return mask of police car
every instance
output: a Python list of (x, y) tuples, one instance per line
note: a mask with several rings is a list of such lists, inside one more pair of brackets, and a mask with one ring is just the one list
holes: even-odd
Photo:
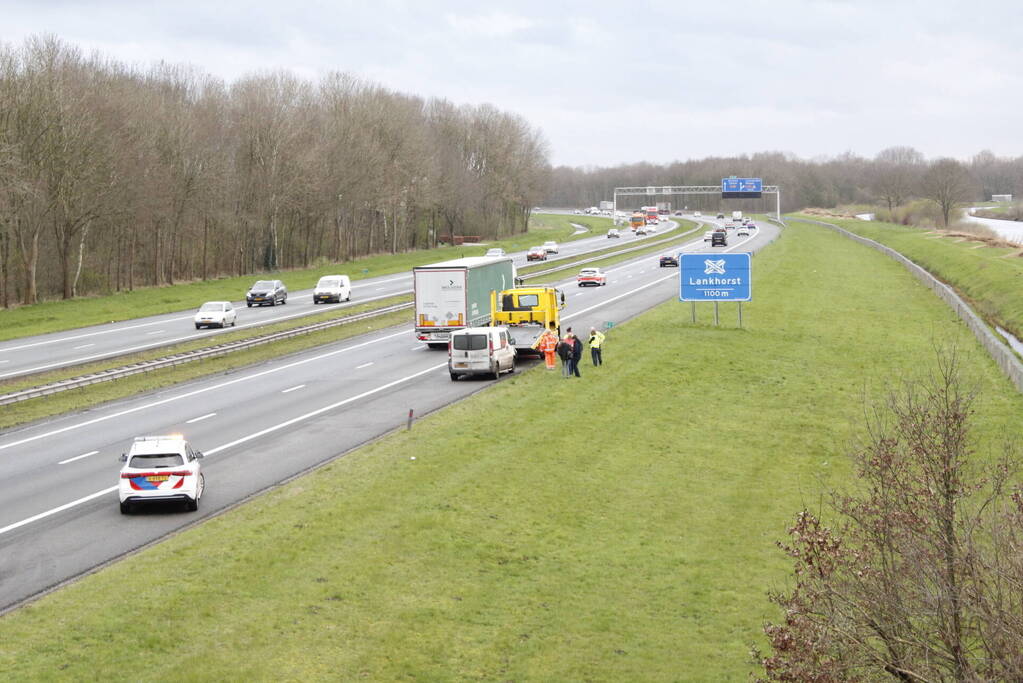
[(136, 437), (128, 453), (121, 456), (122, 465), (119, 481), (120, 512), (127, 515), (135, 504), (156, 501), (183, 501), (188, 510), (196, 511), (204, 489), (204, 480), (199, 461), (205, 456), (193, 447), (180, 435)]

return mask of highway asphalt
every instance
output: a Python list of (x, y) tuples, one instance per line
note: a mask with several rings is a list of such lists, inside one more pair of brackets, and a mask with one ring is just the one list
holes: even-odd
[[(430, 350), (415, 341), (410, 323), (255, 365), (0, 433), (0, 459), (6, 471), (0, 487), (0, 611), (206, 517), (402, 425), (410, 409), (419, 417), (490, 385), (489, 380), (465, 379), (452, 383), (446, 370), (446, 353)], [(151, 507), (126, 517), (119, 513), (116, 489), (120, 457), (135, 436), (180, 433), (207, 456), (203, 463), (207, 487), (198, 512), (189, 513), (176, 506)], [(563, 325), (583, 332), (611, 321), (619, 323), (678, 295), (678, 269), (657, 267), (659, 254), (644, 256), (607, 268), (607, 287), (576, 288), (574, 276), (559, 283), (568, 299)], [(699, 233), (660, 253), (699, 251), (718, 253), (756, 250), (777, 236), (777, 227), (763, 224), (749, 239), (731, 237), (729, 247), (710, 249)], [(618, 362), (612, 344), (606, 359), (608, 369)], [(424, 443), (420, 458), (431, 457), (430, 446)], [(594, 371), (583, 363), (582, 376)]]
[[(231, 330), (255, 327), (323, 312), (328, 306), (343, 308), (412, 292), (412, 278), (410, 272), (356, 280), (352, 284), (352, 300), (350, 304), (312, 304), (312, 289), (290, 292), (286, 305), (246, 308), (244, 299), (233, 302), (239, 312), (235, 328), (195, 330), (193, 320), (194, 313), (203, 302), (197, 300), (195, 309), (61, 332), (9, 340), (0, 342), (0, 379), (17, 377), (194, 340), (215, 337)], [(607, 247), (620, 241), (609, 239), (603, 234), (560, 244), (560, 253), (550, 258), (564, 258)], [(510, 254), (518, 267), (527, 265), (524, 251)], [(627, 237), (628, 242), (647, 239), (658, 239), (658, 234), (645, 237)]]

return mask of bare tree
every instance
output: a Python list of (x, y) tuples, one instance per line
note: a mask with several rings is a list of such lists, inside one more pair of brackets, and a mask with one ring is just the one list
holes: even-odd
[(877, 194), (887, 205), (889, 213), (902, 204), (910, 197), (918, 185), (924, 164), (923, 154), (911, 147), (897, 146), (884, 149), (875, 156), (871, 184)]
[(908, 384), (872, 415), (866, 444), (852, 455), (860, 485), (852, 492), (832, 495), (841, 522), (834, 531), (807, 510), (798, 515), (784, 550), (793, 560), (795, 585), (791, 593), (772, 596), (785, 612), (785, 621), (765, 626), (773, 653), (760, 659), (768, 681), (833, 681), (891, 679), (905, 681), (1020, 680), (1023, 675), (1023, 562), (1020, 558), (1021, 499), (1016, 484), (1020, 461), (1012, 448), (1005, 446), (985, 472), (976, 465), (970, 424), (975, 395), (964, 390), (955, 351), (940, 354), (936, 374), (926, 382)]
[(954, 211), (973, 195), (976, 186), (966, 167), (955, 159), (943, 158), (933, 162), (922, 178), (922, 190), (923, 196), (937, 204), (942, 216), (943, 225), (947, 227)]

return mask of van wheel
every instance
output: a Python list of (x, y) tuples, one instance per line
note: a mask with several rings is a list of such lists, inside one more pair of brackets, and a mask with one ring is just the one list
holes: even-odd
[(451, 381), (457, 381), (459, 376), (459, 375), (453, 372), (451, 372), (450, 375)]
[(500, 375), (500, 364), (496, 363), (491, 365), (491, 374), (493, 379), (495, 380), (499, 379)]

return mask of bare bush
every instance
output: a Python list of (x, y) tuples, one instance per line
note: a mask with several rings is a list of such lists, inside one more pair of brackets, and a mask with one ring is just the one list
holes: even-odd
[(772, 652), (759, 658), (767, 681), (846, 681), (861, 680), (944, 681), (1019, 680), (1023, 677), (1023, 502), (1018, 486), (1019, 460), (1014, 449), (1007, 445), (990, 458), (978, 459), (971, 426), (975, 395), (964, 389), (955, 351), (940, 354), (935, 376), (924, 382), (907, 384), (869, 417), (867, 442), (852, 454), (858, 480), (853, 491), (833, 493), (832, 500), (839, 522), (833, 529), (806, 509), (798, 515), (783, 549), (793, 561), (794, 590), (771, 597), (784, 611), (784, 621), (765, 626)]

